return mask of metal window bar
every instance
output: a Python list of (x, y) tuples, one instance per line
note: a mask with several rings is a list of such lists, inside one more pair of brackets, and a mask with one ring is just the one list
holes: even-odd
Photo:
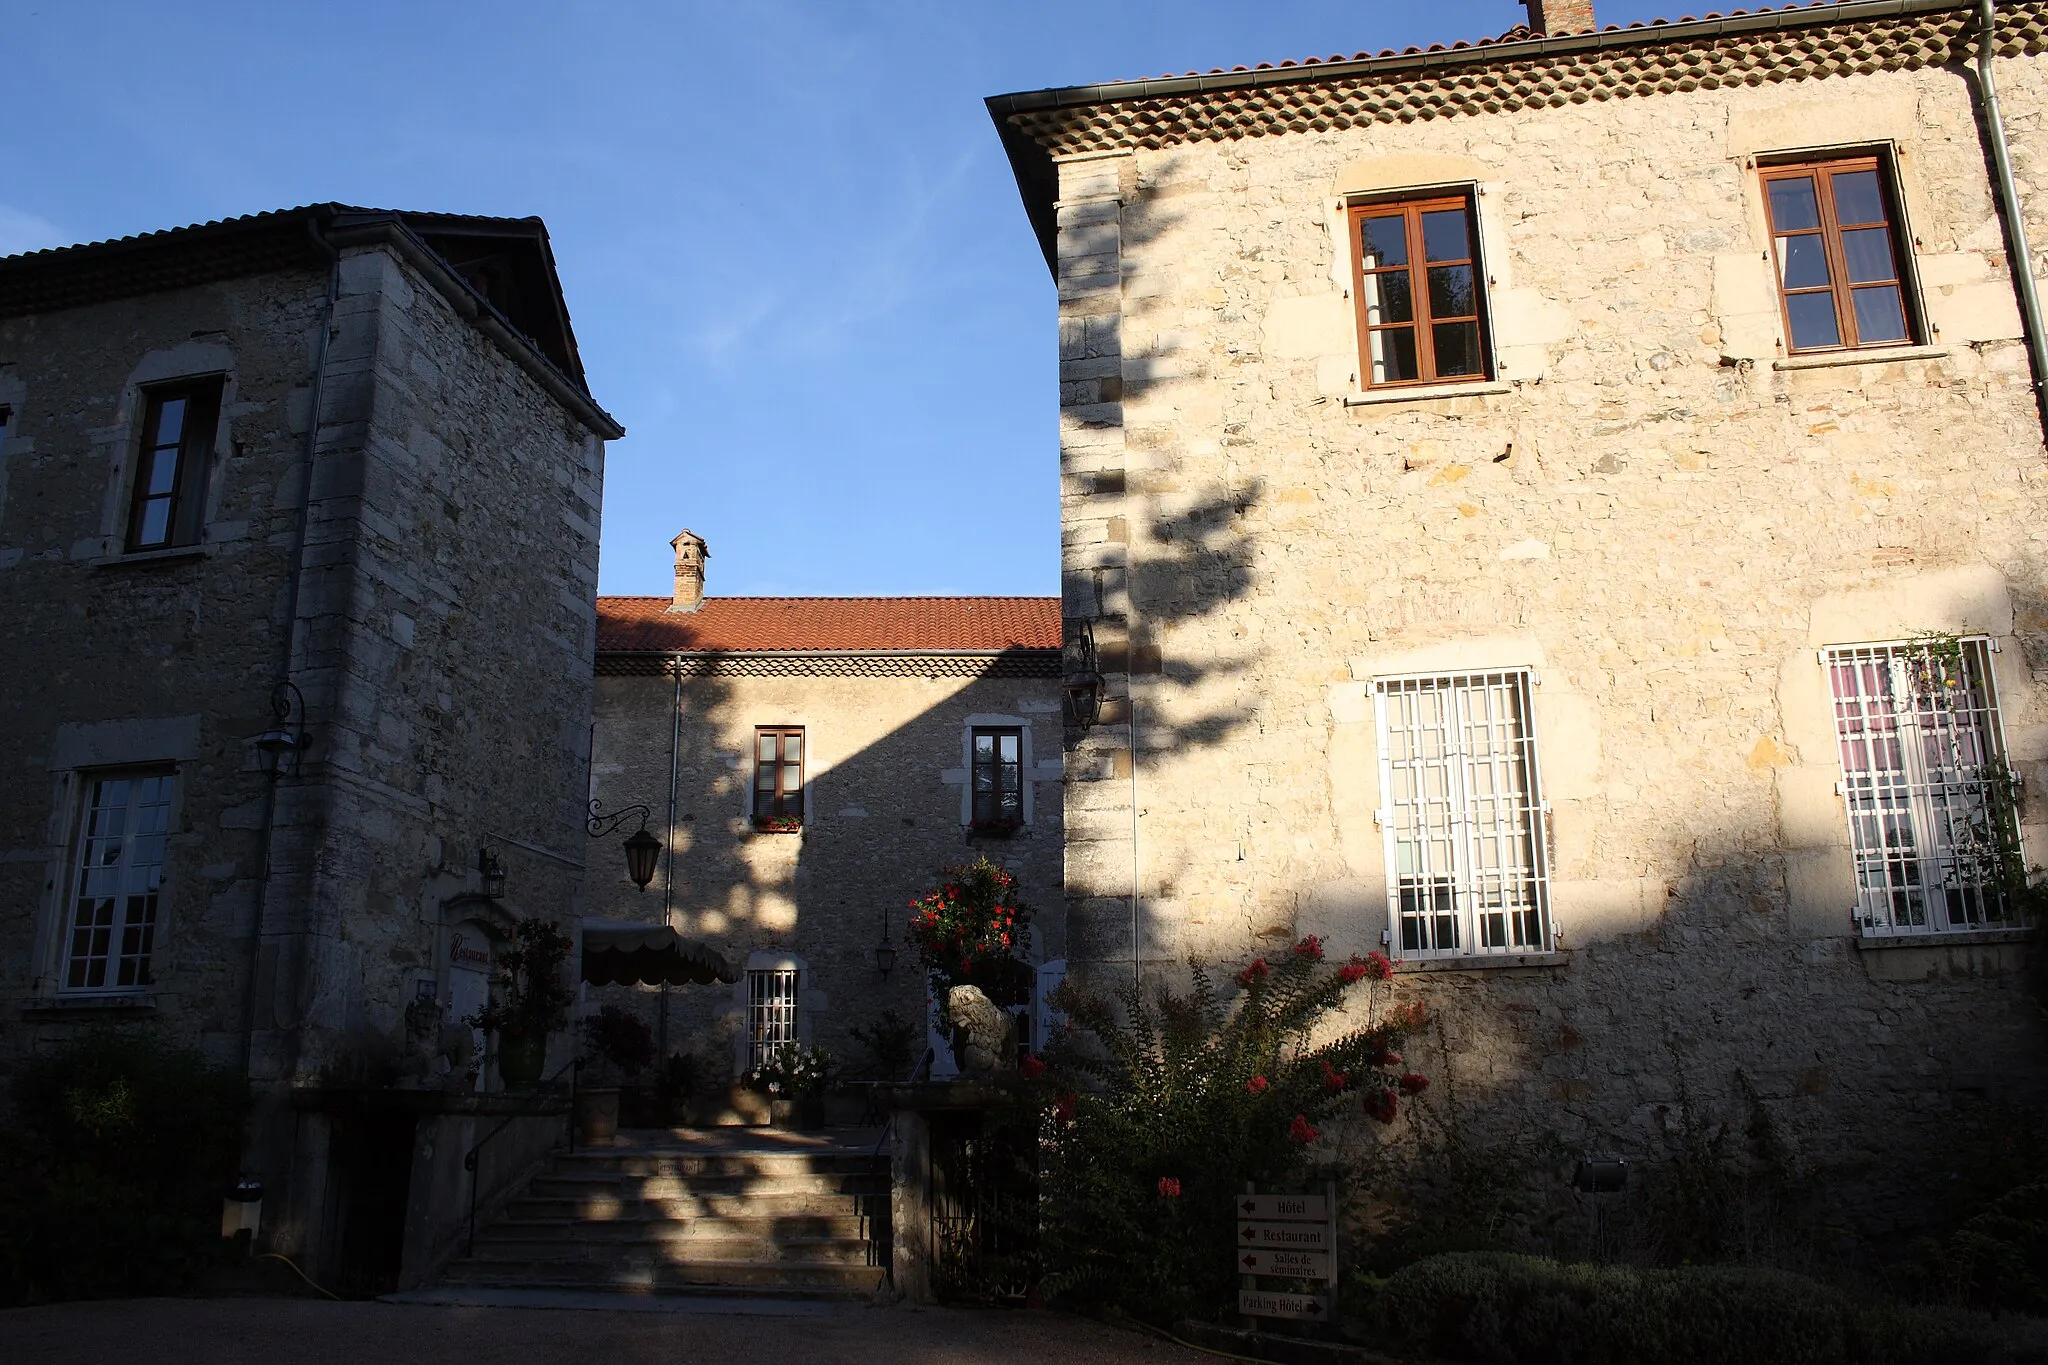
[(64, 989), (79, 991), (134, 989), (152, 984), (150, 967), (164, 872), (164, 855), (173, 777), (167, 774), (97, 778), (91, 784), (80, 821), (77, 873)]
[(797, 1012), (799, 971), (795, 969), (749, 971), (748, 1021), (750, 1042), (749, 1069), (758, 1069), (775, 1051), (798, 1042)]
[(1851, 646), (1824, 650), (1833, 700), (1843, 776), (1842, 788), (1857, 879), (1859, 928), (1868, 936), (1970, 930), (2011, 924), (2014, 911), (1999, 886), (2000, 861), (2019, 847), (2011, 802), (1994, 800), (1994, 787), (2010, 781), (1989, 664), (1989, 640), (1977, 637), (1962, 640), (1954, 651), (1935, 641)]
[(1389, 901), (1397, 956), (1417, 958), (1538, 952), (1549, 948), (1548, 858), (1526, 670), (1379, 680), (1375, 689)]

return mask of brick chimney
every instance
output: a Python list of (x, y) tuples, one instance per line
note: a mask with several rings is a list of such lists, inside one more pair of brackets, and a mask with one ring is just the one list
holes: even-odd
[(681, 612), (695, 612), (701, 608), (704, 596), (705, 569), (708, 553), (706, 542), (690, 530), (685, 529), (670, 542), (674, 551), (674, 593), (670, 611)]
[(1542, 37), (1591, 32), (1597, 29), (1592, 0), (1524, 0), (1528, 13), (1528, 26), (1533, 33)]

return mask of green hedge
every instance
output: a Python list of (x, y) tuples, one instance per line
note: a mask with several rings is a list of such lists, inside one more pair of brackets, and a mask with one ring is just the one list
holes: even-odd
[(1346, 1332), (1380, 1351), (1491, 1365), (1968, 1365), (2015, 1365), (2048, 1360), (2048, 1349), (2015, 1344), (2013, 1333), (1974, 1315), (1866, 1303), (1806, 1277), (1767, 1269), (1713, 1266), (1664, 1269), (1564, 1264), (1532, 1257), (1497, 1254), (1451, 1254), (1418, 1261), (1381, 1281), (1357, 1276), (1346, 1286)]
[(0, 1132), (0, 1304), (157, 1293), (185, 1288), (227, 1251), (219, 1235), (221, 1195), (236, 1173), (247, 1087), (194, 1052), (144, 1034), (106, 1030), (36, 1059), (12, 1079), (10, 1125)]

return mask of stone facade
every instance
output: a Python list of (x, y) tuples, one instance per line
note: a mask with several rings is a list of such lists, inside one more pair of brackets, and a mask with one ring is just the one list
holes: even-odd
[[(591, 916), (672, 924), (682, 936), (707, 942), (742, 970), (800, 969), (799, 1036), (857, 1068), (866, 1054), (848, 1033), (888, 1010), (913, 1023), (927, 1010), (925, 983), (904, 938), (909, 902), (935, 886), (942, 869), (985, 854), (1017, 875), (1021, 899), (1034, 910), (1032, 957), (1042, 965), (1063, 958), (1061, 731), (1057, 602), (1051, 599), (936, 599), (948, 620), (929, 632), (900, 616), (938, 617), (914, 599), (703, 599), (703, 542), (679, 536), (676, 599), (601, 598), (591, 792), (607, 810), (644, 802), (666, 847), (659, 877), (641, 894), (619, 868), (601, 864), (587, 891)], [(709, 1082), (735, 1078), (747, 1067), (746, 975), (734, 986), (671, 987), (663, 1001), (648, 987), (592, 988), (589, 1001), (636, 1001), (652, 1025), (665, 1007), (668, 1050), (695, 1053)], [(1005, 837), (980, 837), (970, 827), (968, 742), (975, 727), (1015, 728), (1023, 741), (1024, 825)], [(800, 727), (805, 741), (802, 828), (774, 833), (756, 828), (753, 805), (756, 727)], [(979, 626), (994, 605), (1028, 624), (1023, 634)], [(878, 971), (875, 949), (886, 936), (899, 952), (889, 973)], [(895, 616), (862, 624), (873, 608)]]
[[(1790, 1139), (1814, 1156), (1908, 1162), (1931, 1152), (1933, 1127), (1973, 1097), (2040, 1095), (2043, 1032), (2017, 981), (2018, 934), (1862, 937), (1824, 647), (1946, 633), (1986, 636), (2030, 862), (2048, 850), (2048, 474), (2015, 291), (1970, 81), (1948, 61), (1968, 51), (1966, 6), (1923, 6), (1903, 38), (1813, 12), (1748, 20), (1762, 36), (1710, 38), (1703, 25), (1275, 72), (1009, 97), (990, 101), (1057, 264), (1065, 613), (1094, 618), (1111, 696), (1067, 761), (1068, 959), (1076, 976), (1112, 980), (1195, 956), (1233, 962), (1314, 931), (1341, 954), (1382, 947), (1391, 931), (1376, 679), (1529, 669), (1555, 940), (1525, 955), (1403, 963), (1402, 993), (1430, 1002), (1441, 1025), (1424, 1070), (1452, 1074), (1481, 1126), (1653, 1157), (1684, 1080), (1694, 1096), (1733, 1104), (1739, 1070)], [(1756, 159), (1812, 147), (1882, 148), (1894, 158), (1927, 323), (1922, 346), (1787, 358)], [(1398, 394), (1360, 387), (1347, 205), (1423, 187), (1454, 187), (1477, 203), (1495, 363), (1487, 382)], [(2019, 4), (1998, 70), (2023, 176), (2048, 156), (2039, 6)], [(2048, 242), (2048, 198), (2026, 189), (2026, 230)], [(1134, 943), (1127, 900), (1136, 864), (1143, 936)]]
[[(0, 609), (15, 669), (0, 711), (0, 994), (17, 1017), (0, 1048), (5, 1065), (108, 1019), (143, 1021), (250, 1075), (258, 1101), (243, 1173), (266, 1183), (265, 1239), (318, 1274), (347, 1274), (340, 1149), (392, 1124), (344, 1116), (324, 1097), (387, 1084), (407, 1004), (422, 993), (448, 1000), (461, 968), (481, 983), (490, 942), (517, 913), (572, 917), (579, 888), (603, 440), (620, 432), (585, 393), (537, 223), (368, 213), (324, 206), (0, 262)], [(66, 975), (85, 795), (99, 777), (138, 769), (172, 776), (168, 832), (148, 979), (82, 990)], [(201, 537), (181, 548), (128, 554), (128, 515), (151, 385), (216, 376), (222, 389), (219, 422), (203, 463)], [(418, 1217), (443, 1226), (408, 1230), (408, 1255), (446, 1252), (449, 1214), (468, 1189), (442, 1179), (412, 1192)], [(564, 853), (567, 863), (504, 849), (513, 877), (501, 901), (480, 897), (471, 862), (487, 835)], [(508, 322), (488, 292), (489, 274), (457, 265), (479, 249), (543, 282)], [(257, 738), (276, 728), (308, 741), (272, 773)], [(433, 1170), (433, 1144), (470, 1140), (423, 1124), (416, 1170)], [(274, 689), (287, 682), (287, 713), (273, 715)], [(451, 961), (466, 926), (472, 961)]]

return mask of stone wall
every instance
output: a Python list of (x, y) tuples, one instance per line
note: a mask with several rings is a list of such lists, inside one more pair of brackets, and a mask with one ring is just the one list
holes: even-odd
[[(1741, 1069), (1788, 1132), (1814, 1152), (1897, 1159), (1963, 1096), (2039, 1092), (2043, 1035), (2015, 980), (2013, 944), (1878, 949), (1860, 940), (1821, 646), (1943, 632), (1988, 634), (2032, 858), (2047, 851), (2048, 473), (2005, 254), (1967, 84), (1954, 70), (1920, 70), (1078, 156), (1060, 163), (1059, 269), (1065, 613), (1099, 613), (1112, 694), (1101, 725), (1068, 757), (1067, 878), (1073, 970), (1128, 971), (1128, 869), (1139, 862), (1146, 963), (1159, 972), (1188, 954), (1235, 961), (1309, 931), (1346, 953), (1378, 947), (1389, 923), (1370, 679), (1393, 673), (1531, 667), (1562, 956), (1518, 968), (1403, 975), (1401, 989), (1438, 1007), (1445, 1049), (1425, 1069), (1454, 1070), (1475, 1116), (1503, 1129), (1534, 1124), (1565, 1143), (1654, 1152), (1681, 1074), (1719, 1103)], [(1783, 148), (1894, 144), (1932, 344), (1842, 365), (1785, 360), (1753, 156)], [(1476, 185), (1499, 375), (1460, 393), (1401, 401), (1359, 391), (1343, 208), (1349, 194), (1447, 183)], [(2040, 62), (2001, 62), (2022, 177), (2047, 153)], [(2029, 197), (2029, 231), (2048, 242), (2048, 198)]]
[[(878, 663), (884, 676), (748, 676), (732, 670), (683, 677), (677, 730), (677, 683), (666, 676), (599, 675), (595, 708), (593, 792), (608, 809), (644, 801), (656, 810), (652, 825), (667, 847), (661, 873), (644, 894), (633, 888), (614, 844), (594, 846), (588, 914), (660, 923), (665, 902), (681, 935), (712, 943), (736, 965), (793, 955), (805, 966), (800, 1022), (806, 1037), (849, 1063), (865, 1056), (846, 1031), (890, 1010), (913, 1022), (924, 1010), (924, 982), (904, 939), (908, 902), (934, 886), (941, 869), (985, 853), (1017, 874), (1021, 899), (1035, 910), (1033, 956), (1041, 962), (1060, 958), (1066, 948), (1061, 893), (1060, 692), (1057, 678), (955, 677), (900, 659)], [(965, 802), (968, 730), (975, 725), (1020, 725), (1028, 731), (1029, 824), (1012, 838), (969, 840)], [(750, 814), (754, 728), (761, 725), (804, 727), (807, 749), (805, 823), (801, 833), (757, 833)], [(669, 997), (671, 1049), (695, 1051), (715, 1081), (737, 1066), (741, 997), (732, 986), (674, 987)], [(658, 1000), (649, 988), (592, 988), (590, 1004), (636, 1000), (652, 1024)], [(902, 954), (886, 978), (877, 970), (874, 951), (885, 930)], [(671, 750), (677, 754), (674, 820), (668, 815)]]
[[(330, 336), (322, 348), (328, 280), (325, 270), (242, 280), (0, 323), (0, 402), (14, 410), (0, 455), (0, 610), (21, 664), (3, 701), (7, 764), (0, 791), (0, 989), (32, 1027), (5, 1030), (5, 1062), (103, 1018), (143, 1016), (233, 1067), (247, 1061), (260, 1098), (245, 1170), (270, 1184), (267, 1224), (278, 1248), (319, 1258), (327, 1156), (319, 1111), (287, 1108), (294, 1087), (385, 1084), (407, 1002), (425, 989), (447, 998), (453, 920), (470, 913), (499, 928), (517, 913), (573, 919), (582, 875), (602, 443), (398, 252), (380, 244), (342, 251)], [(151, 988), (114, 1000), (57, 995), (83, 771), (137, 761), (177, 764), (177, 798)], [(141, 383), (215, 371), (227, 374), (202, 554), (120, 555)], [(310, 748), (273, 784), (252, 741), (272, 724), (270, 690), (284, 676), (301, 688)], [(501, 903), (462, 909), (479, 844), (495, 834), (510, 877)]]

